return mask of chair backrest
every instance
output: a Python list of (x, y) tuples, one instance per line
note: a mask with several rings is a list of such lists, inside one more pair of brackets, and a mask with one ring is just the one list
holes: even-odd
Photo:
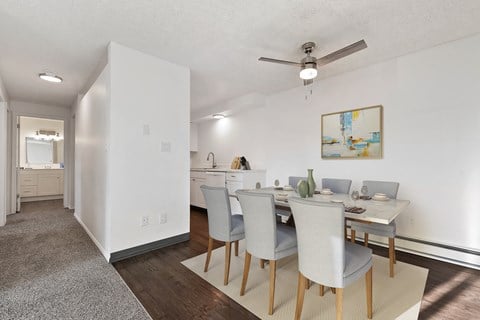
[(322, 188), (326, 188), (330, 189), (333, 193), (349, 194), (350, 188), (352, 181), (353, 180), (343, 179), (323, 178), (322, 181)]
[(376, 193), (383, 193), (387, 195), (390, 199), (396, 199), (399, 187), (399, 183), (397, 182), (379, 181), (374, 181), (367, 180), (363, 181), (363, 186), (367, 186), (368, 190), (368, 196), (372, 196)]
[(222, 241), (230, 241), (230, 233), (232, 228), (231, 217), (231, 210), (228, 191), (226, 187), (214, 187), (203, 185), (199, 188), (201, 189), (205, 199), (207, 207), (209, 234), (214, 239)]
[(300, 180), (307, 180), (307, 177), (290, 176), (288, 177), (289, 185), (295, 189), (297, 188), (297, 185)]
[(277, 245), (276, 220), (274, 197), (272, 194), (268, 194), (255, 192), (250, 192), (242, 190), (237, 190), (236, 192), (242, 209), (244, 221), (245, 232), (246, 250), (255, 257), (266, 259), (275, 259), (275, 249)]
[(345, 267), (344, 210), (343, 205), (339, 204), (322, 203), (298, 198), (291, 198), (289, 201), (295, 221), (297, 238), (299, 270), (304, 276), (313, 281), (328, 286), (336, 288), (343, 287), (343, 275)]

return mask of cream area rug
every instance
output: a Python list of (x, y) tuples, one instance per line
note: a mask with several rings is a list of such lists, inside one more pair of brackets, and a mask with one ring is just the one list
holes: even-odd
[[(252, 258), (251, 267), (244, 297), (239, 296), (242, 278), (244, 262), (244, 241), (240, 241), (240, 253), (238, 257), (234, 256), (232, 248), (232, 256), (229, 282), (228, 286), (223, 286), (224, 260), (224, 246), (213, 251), (208, 272), (203, 273), (206, 253), (184, 261), (181, 263), (261, 319), (293, 319), (295, 311), (298, 275), (298, 267), (296, 255), (277, 262), (274, 315), (268, 316), (269, 282), (269, 268), (267, 263), (264, 270), (260, 268), (258, 259)], [(417, 319), (428, 273), (428, 269), (400, 262), (395, 264), (395, 277), (391, 279), (388, 275), (389, 262), (387, 258), (374, 255), (373, 270), (373, 319), (385, 320), (390, 319), (399, 319), (404, 320)], [(315, 284), (306, 291), (302, 315), (302, 319), (335, 319), (335, 297), (330, 290), (326, 290), (323, 297), (319, 297), (319, 286)], [(364, 276), (356, 282), (345, 289), (343, 307), (344, 319), (366, 319), (366, 293)]]

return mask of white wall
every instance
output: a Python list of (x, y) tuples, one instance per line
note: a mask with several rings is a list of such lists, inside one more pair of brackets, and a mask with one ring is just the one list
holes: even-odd
[[(349, 178), (353, 180), (353, 189), (359, 189), (362, 180), (367, 179), (387, 180), (400, 182), (399, 198), (412, 200), (412, 205), (398, 219), (398, 234), (439, 243), (480, 250), (479, 213), (480, 195), (480, 135), (476, 133), (480, 118), (480, 109), (478, 105), (478, 93), (480, 89), (480, 36), (474, 36), (316, 82), (313, 88), (313, 95), (305, 101), (305, 88), (298, 88), (268, 96), (266, 107), (248, 111), (220, 121), (201, 122), (199, 132), (199, 152), (193, 156), (192, 166), (200, 166), (209, 151), (214, 151), (220, 162), (229, 163), (234, 155), (245, 155), (253, 166), (267, 168), (267, 183), (273, 183), (275, 178), (286, 184), (289, 175), (306, 175), (306, 168), (314, 168), (315, 177), (319, 182), (322, 177)], [(384, 105), (384, 157), (380, 160), (321, 160), (321, 114), (379, 104)]]
[(8, 189), (7, 180), (7, 174), (8, 176), (7, 167), (8, 156), (7, 149), (7, 106), (5, 102), (0, 102), (0, 226), (4, 226), (6, 222), (7, 206), (7, 187)]
[(9, 188), (10, 180), (9, 178), (11, 174), (8, 169), (8, 136), (9, 138), (8, 129), (9, 128), (8, 121), (8, 96), (1, 77), (0, 78), (0, 226), (3, 226), (6, 222), (6, 215), (11, 212), (10, 205), (10, 192), (8, 192)]
[(82, 224), (108, 261), (109, 258), (109, 238), (110, 222), (108, 218), (107, 196), (108, 156), (108, 148), (110, 136), (109, 126), (110, 122), (110, 68), (108, 64), (98, 78), (76, 107), (75, 116), (75, 216)]
[[(190, 70), (111, 42), (109, 49), (109, 61), (107, 67), (81, 101), (75, 111), (76, 122), (75, 175), (75, 211), (78, 218), (108, 259), (111, 253), (189, 232), (189, 134)], [(141, 226), (143, 215), (149, 218), (149, 226)], [(162, 213), (167, 215), (167, 222), (160, 225), (160, 217)], [(162, 144), (170, 144), (170, 151), (162, 150)]]
[[(111, 82), (111, 143), (109, 168), (110, 172), (109, 180), (110, 186), (109, 199), (112, 223), (112, 233), (111, 252), (113, 252), (189, 232), (189, 123), (190, 101), (190, 75), (188, 69), (113, 43), (110, 46)], [(142, 216), (149, 216), (150, 226), (141, 227)], [(160, 213), (167, 213), (167, 224), (159, 224)], [(161, 147), (162, 143), (169, 143), (171, 151), (162, 153)]]

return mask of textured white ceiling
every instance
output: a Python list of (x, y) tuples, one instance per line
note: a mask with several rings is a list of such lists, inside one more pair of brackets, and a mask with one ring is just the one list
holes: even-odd
[[(283, 59), (300, 59), (303, 55), (299, 48), (304, 41), (316, 41), (318, 48), (314, 55), (319, 57), (363, 38), (370, 48), (320, 69), (319, 77), (326, 77), (480, 32), (480, 0), (320, 0), (304, 1), (282, 0), (206, 0), (202, 1), (160, 0), (0, 0), (0, 71), (10, 98), (14, 99), (69, 106), (83, 86), (105, 52), (108, 42), (112, 40), (172, 62), (191, 68), (191, 97), (193, 109), (211, 106), (235, 97), (252, 92), (267, 94), (301, 85), (297, 70), (291, 67), (256, 61), (259, 56)], [(43, 71), (53, 71), (65, 79), (60, 86), (38, 80), (37, 74)]]

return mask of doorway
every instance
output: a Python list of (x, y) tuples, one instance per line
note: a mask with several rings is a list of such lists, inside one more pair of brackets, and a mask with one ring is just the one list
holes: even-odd
[(64, 121), (60, 120), (22, 116), (17, 116), (17, 123), (16, 164), (17, 206), (16, 211), (21, 212), (21, 203), (45, 200), (63, 199), (64, 193), (64, 156), (65, 152), (64, 143)]

